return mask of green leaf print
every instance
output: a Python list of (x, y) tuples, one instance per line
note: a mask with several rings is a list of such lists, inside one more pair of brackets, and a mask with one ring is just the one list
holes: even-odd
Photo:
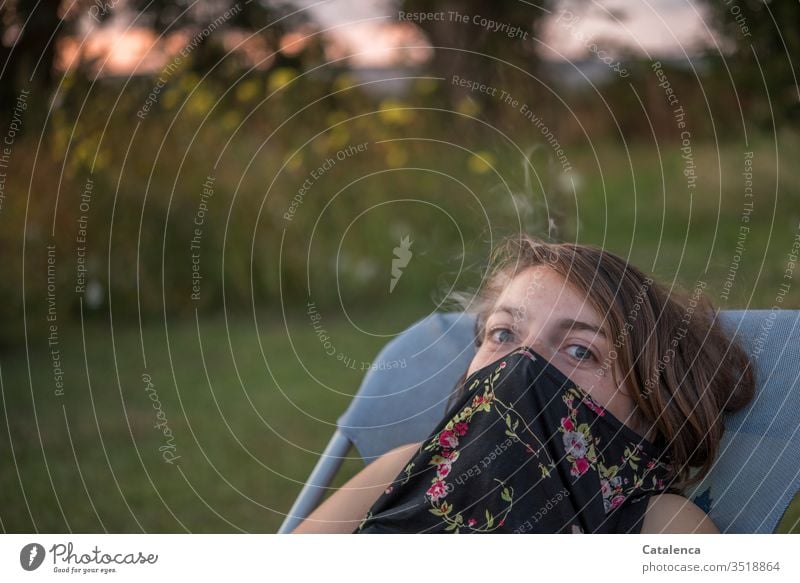
[(550, 477), (550, 470), (544, 464), (540, 463), (539, 466), (542, 472), (542, 478), (546, 478)]

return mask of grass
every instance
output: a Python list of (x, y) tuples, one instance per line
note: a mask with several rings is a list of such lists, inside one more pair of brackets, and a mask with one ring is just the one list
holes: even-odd
[[(2, 355), (3, 406), (14, 451), (10, 449), (5, 429), (0, 448), (5, 470), (0, 478), (0, 518), (5, 531), (82, 532), (220, 532), (275, 532), (332, 433), (338, 416), (344, 411), (358, 387), (362, 372), (345, 366), (326, 354), (302, 311), (287, 321), (264, 317), (259, 320), (263, 358), (252, 320), (234, 319), (227, 328), (223, 318), (202, 319), (198, 327), (193, 320), (168, 324), (169, 350), (151, 348), (166, 346), (167, 333), (155, 322), (142, 330), (149, 374), (155, 390), (145, 391), (140, 333), (134, 325), (115, 328), (112, 345), (110, 329), (101, 322), (92, 322), (85, 328), (87, 371), (79, 328), (61, 328), (62, 366), (67, 382), (64, 397), (55, 396), (48, 354), (37, 349), (30, 356), (30, 371), (23, 351)], [(323, 322), (337, 349), (360, 361), (370, 361), (381, 346), (371, 337), (353, 331), (345, 319), (330, 317)], [(403, 329), (423, 314), (420, 310), (396, 309), (360, 314), (360, 324), (377, 321), (381, 334)], [(170, 443), (159, 429), (151, 394), (156, 394), (174, 439)], [(343, 465), (341, 480), (364, 465), (353, 452)], [(179, 460), (166, 464), (158, 448), (172, 443)], [(298, 345), (298, 356), (292, 355), (286, 336)]]
[[(682, 173), (684, 163), (677, 145), (662, 144), (659, 158), (652, 149), (632, 148), (630, 153), (619, 147), (598, 148), (599, 166), (592, 153), (586, 152), (574, 161), (582, 182), (574, 200), (562, 202), (568, 216), (577, 217), (574, 228), (576, 238), (581, 242), (605, 246), (665, 282), (676, 281), (690, 287), (703, 278), (709, 285), (706, 291), (720, 308), (769, 308), (776, 304), (780, 284), (792, 281), (784, 277), (785, 270), (793, 267), (788, 256), (800, 231), (800, 175), (791, 155), (800, 144), (800, 135), (786, 131), (779, 139), (780, 147), (776, 155), (776, 144), (763, 137), (752, 139), (748, 147), (738, 144), (693, 144), (693, 155), (698, 178), (696, 189), (690, 190)], [(747, 148), (752, 151), (753, 198), (745, 197), (744, 152)], [(800, 288), (792, 284), (782, 300), (783, 307), (800, 307)], [(729, 293), (724, 293), (724, 285), (732, 269), (735, 273)], [(736, 248), (742, 228), (747, 229), (738, 253)], [(752, 203), (752, 211), (744, 218), (747, 202)], [(608, 169), (621, 169), (614, 174)]]
[(800, 493), (797, 493), (790, 504), (776, 528), (774, 533), (789, 534), (793, 533), (800, 534)]

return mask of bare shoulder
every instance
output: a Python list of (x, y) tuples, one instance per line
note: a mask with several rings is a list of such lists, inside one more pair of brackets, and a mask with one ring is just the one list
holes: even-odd
[(646, 534), (673, 533), (702, 534), (720, 534), (719, 530), (705, 512), (690, 500), (682, 496), (669, 493), (662, 493), (650, 497), (642, 527), (641, 533)]
[(423, 442), (415, 442), (413, 443), (403, 444), (388, 451), (380, 457), (390, 458), (394, 460), (398, 460), (401, 464), (403, 460), (409, 460), (419, 449)]

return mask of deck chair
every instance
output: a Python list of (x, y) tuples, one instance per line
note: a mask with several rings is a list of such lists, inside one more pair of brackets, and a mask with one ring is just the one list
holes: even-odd
[[(800, 310), (720, 311), (721, 324), (729, 335), (739, 337), (754, 361), (757, 386), (754, 400), (748, 408), (726, 417), (726, 429), (712, 471), (686, 493), (689, 498), (706, 511), (722, 533), (772, 533), (800, 486)], [(474, 318), (466, 313), (433, 313), (417, 322), (386, 345), (377, 356), (349, 407), (338, 419), (337, 429), (278, 532), (290, 533), (321, 501), (350, 446), (354, 445), (366, 464), (399, 445), (424, 440), (446, 412), (447, 398), (474, 355)]]

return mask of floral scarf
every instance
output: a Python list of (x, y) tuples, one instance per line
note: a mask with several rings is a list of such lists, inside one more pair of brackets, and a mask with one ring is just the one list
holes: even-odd
[(397, 477), (374, 503), (353, 533), (589, 533), (640, 532), (649, 496), (667, 490), (672, 469), (665, 449), (646, 440), (603, 408), (587, 393), (529, 347), (520, 347), (465, 379), (466, 391), (445, 415)]

